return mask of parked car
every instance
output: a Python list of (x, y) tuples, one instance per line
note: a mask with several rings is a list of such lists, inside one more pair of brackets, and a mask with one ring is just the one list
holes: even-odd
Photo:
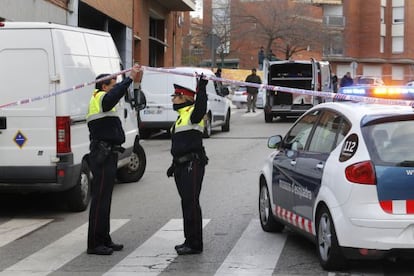
[(414, 86), (414, 81), (408, 81), (410, 82), (406, 83), (406, 86)]
[[(171, 96), (174, 92), (174, 84), (178, 84), (182, 86), (196, 91), (197, 81), (195, 77), (187, 75), (196, 73), (203, 74), (208, 77), (216, 77), (211, 70), (197, 67), (176, 67), (170, 68), (168, 72), (160, 71), (144, 70), (141, 85), (142, 92), (144, 93), (147, 103), (146, 108), (140, 111), (140, 120), (139, 125), (140, 133), (142, 138), (148, 138), (153, 131), (165, 130), (169, 131), (171, 127), (177, 118), (177, 112), (173, 110), (173, 106), (171, 100)], [(208, 98), (205, 120), (204, 138), (210, 137), (213, 127), (221, 127), (222, 131), (226, 132), (230, 131), (231, 101), (226, 97), (229, 93), (228, 88), (210, 80), (207, 85), (206, 89)]]
[[(244, 107), (247, 106), (247, 87), (245, 86), (239, 86), (234, 92), (231, 99), (233, 104), (239, 109)], [(261, 89), (259, 89), (257, 97), (256, 106), (258, 108), (264, 108), (264, 98), (265, 90)]]
[(362, 76), (356, 80), (356, 85), (361, 86), (383, 86), (384, 84), (383, 80), (381, 78), (368, 76)]
[(413, 234), (414, 208), (414, 148), (411, 143), (414, 132), (414, 109), (408, 106), (386, 105), (352, 102), (331, 102), (320, 104), (310, 109), (296, 121), (284, 137), (277, 135), (268, 138), (268, 148), (275, 149), (268, 157), (260, 173), (259, 182), (259, 213), (262, 229), (269, 232), (280, 232), (287, 226), (315, 242), (316, 250), (321, 266), (326, 270), (338, 270), (346, 267), (350, 259), (376, 259), (388, 256), (406, 256), (405, 252), (414, 251)]
[(232, 103), (239, 109), (247, 105), (247, 87), (245, 86), (239, 86), (234, 92), (231, 98)]

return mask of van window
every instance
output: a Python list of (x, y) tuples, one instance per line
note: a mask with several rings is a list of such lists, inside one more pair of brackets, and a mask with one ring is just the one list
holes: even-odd
[(301, 78), (305, 77), (308, 78), (312, 78), (312, 65), (310, 64), (294, 63), (285, 63), (287, 64), (282, 64), (272, 65), (270, 69), (270, 75), (274, 78)]

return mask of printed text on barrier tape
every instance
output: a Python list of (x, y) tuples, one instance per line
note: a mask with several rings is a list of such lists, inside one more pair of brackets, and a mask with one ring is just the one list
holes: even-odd
[[(337, 100), (348, 100), (352, 101), (372, 103), (394, 105), (399, 105), (414, 106), (414, 101), (390, 99), (367, 97), (362, 96), (346, 95), (329, 92), (321, 92), (317, 91), (293, 88), (286, 87), (252, 83), (232, 80), (221, 78), (203, 76), (207, 80), (217, 81), (225, 83), (230, 83), (235, 85), (255, 87), (261, 89), (285, 92), (304, 95), (315, 96), (325, 98), (329, 98)], [(0, 105), (0, 109), (7, 107), (25, 104), (49, 98), (58, 95), (76, 90), (117, 76), (129, 72), (133, 68), (129, 68), (110, 75), (106, 77), (86, 83), (76, 85), (70, 88), (39, 96), (23, 99), (9, 103), (3, 104)], [(196, 72), (192, 73), (187, 73), (176, 71), (176, 69), (158, 68), (143, 66), (141, 66), (141, 69), (150, 71), (161, 72), (192, 77), (198, 77), (201, 75)]]

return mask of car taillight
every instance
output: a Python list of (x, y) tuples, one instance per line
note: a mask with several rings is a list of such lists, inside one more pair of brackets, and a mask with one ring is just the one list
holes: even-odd
[(365, 162), (361, 162), (353, 164), (349, 166), (345, 169), (345, 173), (347, 180), (354, 183), (372, 185), (376, 185), (376, 180), (374, 168), (371, 162), (369, 161), (363, 161)]
[(67, 153), (71, 152), (71, 144), (70, 121), (70, 117), (56, 117), (56, 135), (57, 149), (57, 153)]

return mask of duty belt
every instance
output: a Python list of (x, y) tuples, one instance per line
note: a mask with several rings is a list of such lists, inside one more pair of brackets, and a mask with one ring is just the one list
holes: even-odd
[(174, 163), (179, 164), (181, 164), (192, 161), (196, 159), (201, 159), (199, 154), (197, 153), (189, 153), (184, 155), (183, 155), (179, 157), (174, 157), (173, 159)]
[(109, 151), (123, 153), (125, 150), (125, 148), (119, 145), (113, 145), (107, 142), (103, 141), (96, 141), (96, 140), (91, 143), (97, 144), (100, 147), (105, 149)]

